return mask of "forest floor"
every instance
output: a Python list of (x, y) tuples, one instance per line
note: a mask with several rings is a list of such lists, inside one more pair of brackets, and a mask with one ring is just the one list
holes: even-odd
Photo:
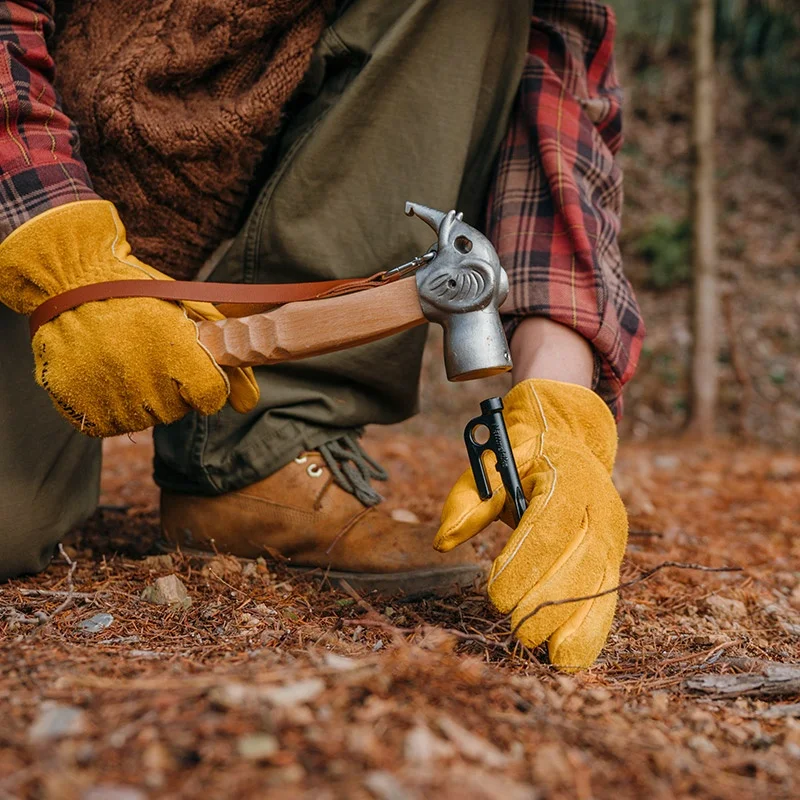
[[(558, 675), (540, 653), (525, 653), (510, 640), (508, 622), (491, 609), (480, 586), (457, 597), (389, 603), (329, 588), (322, 573), (299, 579), (278, 563), (160, 553), (157, 547), (157, 493), (149, 478), (152, 442), (144, 435), (107, 442), (101, 511), (68, 542), (65, 552), (43, 575), (0, 586), (0, 798), (137, 800), (160, 797), (378, 798), (671, 798), (798, 797), (800, 786), (800, 455), (720, 440), (709, 447), (678, 440), (623, 444), (616, 479), (630, 510), (631, 531), (620, 601), (610, 641), (595, 667), (579, 675)], [(434, 522), (448, 488), (466, 463), (461, 443), (433, 413), (399, 427), (369, 431), (366, 445), (393, 473), (386, 503)], [(142, 600), (142, 590), (168, 574), (185, 584), (191, 604), (169, 608)], [(484, 536), (487, 559), (501, 543), (502, 529)]]

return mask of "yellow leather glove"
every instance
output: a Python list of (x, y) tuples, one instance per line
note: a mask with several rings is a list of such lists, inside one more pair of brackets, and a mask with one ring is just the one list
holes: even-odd
[[(58, 411), (79, 430), (91, 436), (111, 436), (177, 420), (193, 409), (205, 415), (217, 412), (229, 397), (233, 408), (245, 412), (254, 407), (260, 393), (251, 370), (221, 368), (199, 343), (196, 321), (224, 318), (211, 304), (190, 302), (176, 303), (150, 298), (123, 298), (88, 303), (62, 314), (39, 328), (32, 342), (36, 381), (49, 392)], [(0, 245), (0, 301), (18, 313), (28, 315), (46, 299), (75, 287), (111, 280), (142, 279), (171, 280), (131, 255), (124, 227), (112, 202), (99, 200), (70, 203), (42, 213), (15, 230)]]
[[(611, 479), (617, 444), (616, 423), (604, 402), (595, 393), (580, 386), (542, 379), (529, 379), (515, 386), (504, 399), (506, 423), (529, 507), (493, 565), (488, 582), (489, 597), (500, 612), (511, 613), (512, 627), (520, 641), (532, 648), (547, 640), (550, 662), (564, 670), (576, 670), (591, 666), (607, 639), (616, 606), (617, 592), (592, 600), (548, 606), (526, 619), (541, 603), (597, 594), (617, 585), (627, 538), (627, 513)], [(504, 488), (493, 464), (487, 470), (493, 492), (491, 499), (481, 502), (471, 471), (462, 474), (446, 501), (434, 547), (445, 552), (477, 534), (497, 518), (514, 527)]]

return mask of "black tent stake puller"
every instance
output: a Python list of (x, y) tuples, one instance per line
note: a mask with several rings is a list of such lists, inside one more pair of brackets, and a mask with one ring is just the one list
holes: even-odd
[[(482, 456), (487, 451), (491, 451), (496, 456), (496, 467), (511, 503), (515, 521), (518, 524), (527, 506), (502, 412), (503, 404), (501, 397), (493, 397), (481, 402), (481, 415), (470, 420), (464, 431), (464, 438), (471, 467), (480, 498), (487, 501), (493, 494), (486, 474)], [(484, 443), (479, 443), (475, 438), (475, 431), (484, 426), (489, 432), (488, 440)]]

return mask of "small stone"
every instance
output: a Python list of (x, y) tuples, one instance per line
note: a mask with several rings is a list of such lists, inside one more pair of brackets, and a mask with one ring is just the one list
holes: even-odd
[(39, 713), (28, 732), (29, 741), (34, 744), (79, 734), (85, 729), (85, 713), (80, 709), (45, 700), (41, 705)]
[(289, 707), (311, 702), (317, 698), (325, 689), (325, 682), (317, 677), (282, 686), (263, 690), (259, 694), (272, 705), (278, 707)]
[(747, 616), (747, 608), (741, 601), (716, 595), (712, 595), (704, 600), (712, 616), (718, 619), (741, 619)]
[(88, 633), (97, 633), (109, 627), (114, 620), (113, 615), (108, 613), (99, 613), (91, 617), (78, 623), (76, 627)]
[(375, 763), (380, 760), (382, 753), (382, 746), (372, 726), (367, 724), (355, 724), (349, 723), (345, 729), (345, 740), (348, 751), (368, 763)]
[(142, 561), (142, 565), (151, 570), (158, 571), (171, 571), (173, 568), (173, 563), (172, 556), (168, 554), (146, 556)]
[(191, 605), (192, 600), (187, 591), (185, 586), (176, 575), (172, 574), (157, 579), (154, 583), (143, 590), (141, 599), (154, 605), (166, 605), (187, 608)]
[(207, 578), (217, 578), (228, 581), (241, 575), (244, 570), (240, 561), (234, 557), (229, 555), (217, 555), (206, 563), (200, 573)]
[(404, 508), (393, 509), (390, 513), (392, 519), (399, 522), (413, 524), (418, 524), (420, 521), (419, 517), (411, 510)]
[(575, 679), (566, 675), (556, 675), (556, 680), (560, 688), (561, 694), (568, 696), (576, 692), (578, 685)]
[(279, 751), (279, 743), (276, 737), (268, 734), (251, 734), (240, 737), (237, 742), (237, 751), (240, 756), (248, 760), (261, 760), (269, 758)]

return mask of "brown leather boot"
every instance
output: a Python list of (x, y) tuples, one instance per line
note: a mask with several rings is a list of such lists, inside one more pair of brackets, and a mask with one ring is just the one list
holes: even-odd
[(440, 554), (432, 548), (435, 526), (397, 521), (376, 506), (367, 506), (339, 486), (320, 452), (306, 452), (271, 476), (243, 489), (214, 497), (175, 494), (163, 490), (161, 497), (161, 525), (168, 542), (183, 548), (222, 552), (249, 558), (279, 554), (293, 568), (322, 570), (335, 583), (344, 579), (354, 588), (388, 595), (403, 594), (409, 596), (443, 592), (472, 584), (484, 573), (472, 548), (466, 545), (451, 554)]

